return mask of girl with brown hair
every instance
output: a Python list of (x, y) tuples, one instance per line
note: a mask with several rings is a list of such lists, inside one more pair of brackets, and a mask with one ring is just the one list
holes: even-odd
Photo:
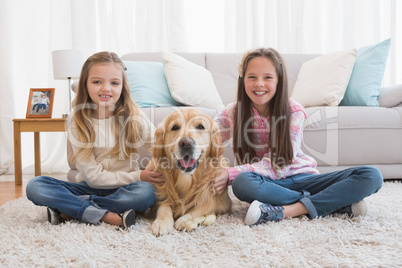
[(381, 189), (383, 179), (379, 170), (369, 166), (355, 167), (340, 171), (320, 175), (316, 167), (316, 161), (301, 150), (301, 145), (303, 137), (303, 123), (307, 117), (303, 106), (289, 97), (285, 64), (281, 56), (276, 50), (269, 48), (261, 48), (245, 54), (239, 66), (239, 73), (237, 95), (237, 102), (226, 107), (215, 119), (220, 127), (223, 143), (233, 138), (233, 145), (237, 166), (222, 169), (214, 184), (216, 190), (220, 192), (228, 185), (232, 185), (234, 195), (240, 200), (251, 203), (245, 218), (245, 223), (251, 225), (268, 221), (278, 221), (288, 217), (307, 215), (313, 218), (324, 216), (335, 212), (346, 213), (352, 216), (364, 216), (367, 212), (367, 207), (363, 199)]

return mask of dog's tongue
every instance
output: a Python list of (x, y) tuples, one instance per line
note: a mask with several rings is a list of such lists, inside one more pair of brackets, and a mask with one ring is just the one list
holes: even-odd
[(180, 165), (185, 168), (188, 168), (194, 166), (194, 165), (196, 161), (197, 160), (190, 158), (192, 159), (183, 159), (179, 160)]

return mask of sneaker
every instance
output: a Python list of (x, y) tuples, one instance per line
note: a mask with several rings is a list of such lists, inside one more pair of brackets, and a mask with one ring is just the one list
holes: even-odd
[(246, 225), (252, 225), (261, 223), (269, 221), (280, 221), (284, 219), (283, 207), (279, 206), (273, 206), (269, 204), (262, 203), (256, 200), (251, 203), (251, 204), (248, 210), (244, 221)]
[(122, 228), (126, 229), (135, 224), (136, 222), (136, 212), (132, 209), (123, 213), (122, 217), (121, 215), (122, 220), (121, 225)]
[(47, 211), (48, 221), (53, 225), (57, 225), (63, 222), (62, 218), (61, 220), (60, 212), (58, 210), (47, 207)]
[(334, 213), (347, 214), (352, 217), (353, 216), (363, 216), (367, 215), (367, 206), (364, 200), (361, 200), (361, 201), (354, 203), (348, 206), (342, 208), (336, 211)]

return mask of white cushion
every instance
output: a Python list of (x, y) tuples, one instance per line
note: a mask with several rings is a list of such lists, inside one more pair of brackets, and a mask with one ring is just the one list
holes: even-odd
[(382, 107), (392, 108), (402, 103), (402, 86), (401, 84), (397, 84), (391, 86), (385, 87), (380, 90), (378, 101), (379, 101), (379, 106)]
[(337, 106), (343, 98), (351, 75), (356, 57), (357, 52), (356, 48), (351, 50), (338, 52), (324, 55), (305, 62), (302, 66), (299, 73), (293, 90), (292, 97), (297, 101), (306, 107), (317, 106)]
[(224, 106), (218, 92), (211, 74), (207, 69), (191, 62), (178, 55), (168, 52), (162, 52), (161, 55), (163, 59), (165, 74), (172, 97), (179, 102), (186, 105), (217, 109), (224, 107)]

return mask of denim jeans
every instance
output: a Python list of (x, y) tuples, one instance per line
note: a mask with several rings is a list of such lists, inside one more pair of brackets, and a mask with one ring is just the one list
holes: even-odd
[(145, 211), (156, 202), (155, 189), (153, 185), (147, 182), (135, 182), (123, 187), (112, 189), (94, 189), (90, 187), (84, 182), (76, 183), (64, 181), (45, 176), (39, 176), (30, 180), (26, 187), (27, 198), (37, 205), (50, 207), (57, 210), (62, 213), (82, 221), (94, 224), (98, 224), (100, 220), (107, 211), (122, 213), (125, 211), (132, 209), (139, 212)]
[(273, 180), (254, 172), (241, 173), (233, 180), (232, 185), (233, 193), (239, 200), (248, 202), (250, 203), (255, 200), (273, 205), (287, 205), (299, 202), (304, 204), (311, 218), (325, 216), (339, 209), (359, 201), (376, 192), (382, 187), (383, 179), (382, 175), (377, 168), (369, 166), (360, 166), (334, 172), (322, 174), (317, 174), (307, 173), (294, 175), (280, 180)]

